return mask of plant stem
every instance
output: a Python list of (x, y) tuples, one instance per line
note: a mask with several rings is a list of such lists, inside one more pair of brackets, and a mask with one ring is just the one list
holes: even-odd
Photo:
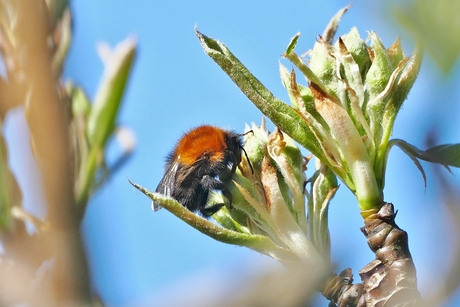
[(395, 217), (394, 206), (386, 202), (379, 210), (373, 209), (361, 213), (364, 218), (365, 226), (361, 228), (371, 249), (376, 254), (376, 259), (367, 264), (359, 273), (362, 284), (353, 284), (351, 269), (347, 269), (338, 275), (334, 275), (329, 278), (321, 291), (325, 297), (333, 302), (330, 306), (402, 306), (406, 307), (423, 305), (423, 300), (417, 289), (416, 270), (408, 246), (408, 235), (395, 224)]
[[(53, 254), (54, 265), (50, 271), (50, 285), (52, 300), (51, 306), (65, 306), (69, 304), (76, 304), (89, 303), (91, 299), (87, 266), (79, 229), (79, 221), (76, 212), (73, 189), (72, 153), (70, 148), (69, 131), (69, 104), (58, 82), (58, 77), (52, 69), (52, 51), (48, 45), (50, 27), (47, 8), (44, 1), (34, 1), (19, 0), (11, 2), (17, 19), (14, 25), (15, 39), (21, 51), (24, 55), (21, 59), (22, 73), (27, 77), (22, 89), (27, 94), (24, 103), (25, 112), (31, 135), (31, 143), (34, 150), (34, 155), (42, 173), (42, 177), (48, 212), (48, 219), (51, 229), (48, 233), (50, 245), (41, 248), (50, 248)], [(32, 302), (39, 306), (42, 302)]]
[(407, 233), (398, 227), (395, 222), (395, 217), (394, 206), (390, 203), (385, 203), (377, 213), (371, 214), (364, 219), (365, 226), (361, 229), (366, 237), (369, 246), (376, 256), (376, 259), (372, 261), (359, 272), (366, 292), (366, 302), (372, 306), (376, 306), (380, 304), (391, 306), (419, 306), (423, 301), (417, 289), (416, 271), (408, 245), (408, 237)]

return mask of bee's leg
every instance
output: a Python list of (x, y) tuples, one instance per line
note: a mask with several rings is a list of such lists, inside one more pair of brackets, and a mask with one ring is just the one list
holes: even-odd
[[(208, 175), (205, 175), (202, 180), (201, 183), (203, 190), (211, 191), (212, 190), (220, 190), (225, 197), (229, 200), (229, 201), (231, 205), (232, 200), (232, 196), (230, 192), (221, 181)], [(205, 206), (206, 204), (200, 208), (200, 212), (205, 216), (208, 217), (212, 215), (223, 207), (225, 205), (222, 203), (216, 203), (218, 204), (213, 204), (210, 206)]]
[(221, 203), (217, 203), (219, 204), (214, 204), (210, 206), (201, 208), (200, 211), (200, 212), (203, 216), (207, 218), (210, 217), (218, 211), (225, 205)]
[(230, 177), (235, 173), (236, 169), (237, 168), (239, 163), (238, 161), (241, 161), (241, 157), (238, 159), (233, 152), (229, 152), (229, 160), (230, 160), (232, 164), (231, 168)]
[(209, 191), (204, 189), (200, 186), (193, 191), (193, 197), (192, 195), (188, 196), (187, 204), (186, 206), (190, 211), (194, 212), (198, 210), (201, 210), (201, 208), (205, 207), (205, 206), (207, 202)]

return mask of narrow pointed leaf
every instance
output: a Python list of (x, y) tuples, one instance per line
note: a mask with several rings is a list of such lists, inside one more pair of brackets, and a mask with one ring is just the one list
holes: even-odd
[[(389, 141), (397, 114), (400, 112), (401, 107), (416, 79), (421, 66), (423, 56), (423, 52), (420, 47), (416, 47), (412, 55), (400, 62), (390, 79), (393, 88), (391, 91), (389, 85), (374, 101), (369, 104), (371, 115), (374, 134), (374, 140), (377, 147), (377, 164), (375, 168), (376, 174), (378, 178), (384, 177), (385, 167), (384, 169), (386, 151), (387, 145)], [(377, 102), (380, 96), (383, 103)], [(391, 97), (389, 99), (383, 96)]]
[(423, 178), (425, 187), (426, 189), (426, 185), (427, 179), (426, 174), (422, 166), (418, 160), (417, 158), (421, 158), (419, 157), (422, 155), (418, 154), (423, 152), (419, 150), (414, 146), (402, 140), (396, 139), (389, 141), (388, 151), (393, 145), (397, 146), (405, 153), (409, 156), (409, 157), (414, 163), (420, 172)]
[(224, 206), (218, 211), (214, 214), (212, 218), (223, 227), (227, 229), (235, 231), (240, 233), (244, 233), (250, 235), (251, 233), (246, 226), (244, 226), (237, 222), (230, 214), (227, 208)]
[(330, 201), (333, 197), (338, 188), (337, 178), (333, 172), (324, 164), (320, 164), (319, 168), (311, 180), (311, 187), (308, 199), (308, 211), (309, 215), (308, 220), (309, 231), (308, 232), (309, 238), (323, 257), (330, 260), (330, 239), (328, 225), (328, 209)]
[[(426, 160), (430, 162), (434, 162), (439, 163), (445, 166), (451, 166), (455, 167), (460, 168), (460, 144), (447, 144), (435, 146), (430, 148), (426, 150), (424, 156), (420, 159)], [(426, 156), (429, 159), (425, 159)]]
[(423, 52), (419, 45), (417, 46), (414, 51), (412, 55), (405, 61), (399, 62), (404, 65), (396, 81), (396, 86), (394, 91), (392, 94), (392, 98), (388, 106), (386, 107), (384, 119), (386, 121), (391, 119), (391, 128), (397, 113), (398, 113), (403, 103), (406, 99), (418, 75), (418, 73), (421, 67), (423, 56)]
[(361, 74), (362, 80), (365, 80), (365, 77), (372, 63), (369, 54), (368, 47), (365, 42), (360, 36), (357, 28), (353, 27), (350, 32), (345, 35), (341, 37), (347, 49), (352, 55), (354, 60), (358, 66)]
[(276, 97), (234, 56), (224, 44), (217, 40), (207, 37), (195, 29), (198, 38), (205, 52), (216, 62), (241, 90), (260, 110), (264, 114), (277, 126), (309, 151), (319, 158), (324, 159), (324, 155), (317, 140), (300, 113)]
[(333, 17), (330, 21), (323, 33), (322, 37), (328, 44), (332, 44), (332, 42), (338, 29), (340, 20), (343, 16), (348, 10), (351, 6), (351, 4), (349, 4), (349, 5), (339, 10)]
[[(331, 67), (333, 65), (322, 65), (325, 63), (322, 61), (313, 61), (314, 57), (314, 53), (312, 56), (312, 60), (310, 63), (310, 67), (302, 60), (300, 56), (298, 56), (296, 52), (292, 51), (289, 53), (284, 53), (283, 56), (292, 62), (303, 74), (307, 81), (312, 82), (318, 85), (323, 91), (327, 91), (328, 82), (326, 84), (322, 81), (330, 81), (335, 72)], [(317, 69), (315, 73), (314, 69), (316, 64), (316, 66), (320, 66), (320, 69)], [(332, 69), (323, 69), (323, 67), (328, 67)], [(321, 62), (318, 64), (316, 63)], [(320, 54), (323, 55), (323, 53)], [(320, 72), (320, 74), (317, 73)]]
[(374, 59), (370, 68), (366, 76), (366, 87), (371, 100), (372, 99), (380, 94), (386, 87), (391, 75), (393, 70), (391, 61), (389, 57), (386, 49), (382, 42), (375, 32), (370, 32), (371, 43), (371, 47), (374, 52)]
[(388, 53), (393, 64), (393, 67), (396, 68), (399, 62), (403, 60), (405, 57), (404, 52), (402, 48), (401, 42), (401, 38), (399, 36), (395, 41), (388, 49)]
[(105, 65), (104, 76), (95, 98), (94, 105), (88, 119), (88, 137), (92, 145), (97, 146), (104, 147), (105, 143), (114, 130), (116, 125), (115, 120), (118, 113), (121, 102), (123, 96), (135, 55), (136, 49), (136, 40), (130, 36), (129, 38), (117, 45), (113, 51), (107, 49), (109, 47), (100, 47), (100, 53)]
[(291, 40), (287, 48), (286, 53), (287, 54), (291, 53), (295, 48), (297, 44), (298, 38), (300, 37), (300, 33), (298, 32)]
[(395, 139), (390, 142), (399, 147), (405, 152), (419, 159), (429, 162), (441, 164), (447, 168), (450, 166), (460, 168), (460, 144), (448, 144), (438, 145), (430, 148), (424, 151), (419, 149), (415, 146), (410, 144), (405, 141), (399, 139)]
[(90, 146), (90, 151), (86, 160), (82, 162), (76, 190), (76, 197), (77, 205), (81, 206), (85, 205), (91, 194), (94, 187), (94, 180), (97, 172), (103, 161), (105, 146), (108, 140), (115, 130), (116, 126), (116, 120), (121, 104), (122, 99), (136, 52), (136, 40), (132, 37), (128, 37), (126, 40), (118, 44), (113, 51), (106, 46), (100, 47), (100, 55), (105, 65), (104, 75), (101, 81), (95, 100), (88, 117), (87, 124), (87, 134)]
[(135, 188), (173, 214), (191, 226), (201, 232), (214, 239), (225, 243), (239, 245), (247, 247), (268, 255), (276, 259), (283, 261), (292, 261), (296, 258), (293, 253), (276, 245), (267, 237), (260, 235), (254, 235), (230, 230), (219, 226), (210, 221), (203, 218), (190, 211), (175, 200), (169, 197), (164, 196), (158, 193), (151, 192), (139, 185), (128, 180)]

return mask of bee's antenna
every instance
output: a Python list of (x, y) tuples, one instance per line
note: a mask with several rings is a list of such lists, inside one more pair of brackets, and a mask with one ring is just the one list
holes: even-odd
[[(244, 147), (240, 146), (242, 147), (240, 147), (244, 153), (246, 157), (252, 172), (252, 174), (254, 174), (254, 170), (249, 158), (246, 151), (245, 151)], [(245, 136), (250, 133), (254, 133), (253, 130), (250, 130), (242, 134), (238, 134), (241, 136)]]
[(253, 130), (250, 130), (242, 134), (239, 135), (244, 136), (245, 136), (250, 133), (254, 133)]
[(243, 148), (245, 147), (241, 147), (241, 148), (244, 153), (246, 157), (252, 172), (252, 174), (254, 174), (254, 170), (250, 160), (245, 149)]

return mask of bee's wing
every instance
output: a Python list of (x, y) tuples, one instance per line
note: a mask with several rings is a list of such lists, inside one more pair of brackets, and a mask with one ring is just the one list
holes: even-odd
[[(177, 171), (180, 167), (180, 163), (176, 161), (170, 163), (166, 169), (163, 177), (156, 189), (156, 192), (159, 193), (163, 194), (166, 196), (171, 197), (173, 193), (175, 185)], [(160, 205), (154, 201), (152, 201), (152, 209), (153, 211), (157, 211), (161, 209)]]
[[(171, 161), (167, 166), (164, 176), (157, 187), (156, 192), (163, 194), (167, 196), (172, 197), (176, 186), (182, 182), (193, 181), (195, 177), (206, 172), (209, 167), (209, 159), (200, 159), (195, 161), (191, 166), (187, 166), (177, 161)], [(152, 204), (152, 210), (157, 211), (161, 209), (161, 206), (157, 203), (153, 201)]]
[(207, 173), (208, 166), (209, 162), (208, 159), (197, 159), (192, 165), (188, 166), (182, 165), (181, 169), (177, 172), (176, 181), (179, 182), (185, 182), (192, 181), (197, 177), (201, 177), (202, 175)]

